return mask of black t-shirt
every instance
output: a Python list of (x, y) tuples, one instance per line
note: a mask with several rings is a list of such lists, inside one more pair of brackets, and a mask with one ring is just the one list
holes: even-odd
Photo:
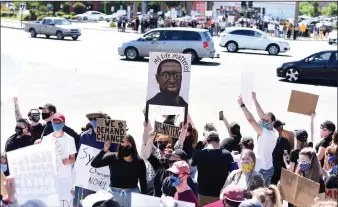
[(160, 160), (155, 156), (152, 153), (148, 159), (149, 162), (152, 166), (155, 172), (155, 175), (153, 183), (154, 185), (154, 196), (159, 197), (161, 197), (162, 193), (162, 184), (165, 178), (169, 176), (169, 172), (166, 170), (169, 168), (169, 164), (167, 161), (169, 160)]
[(197, 166), (198, 172), (198, 186), (199, 194), (206, 196), (219, 197), (220, 192), (227, 178), (229, 171), (230, 165), (234, 161), (232, 156), (228, 150), (216, 149), (205, 149), (199, 150), (194, 152), (192, 159), (192, 166)]
[(44, 127), (40, 122), (38, 125), (32, 126), (31, 134), (32, 136), (33, 141), (37, 141), (35, 140), (40, 139), (44, 129)]
[[(177, 191), (175, 187), (173, 187), (171, 182), (170, 180), (170, 176), (168, 176), (163, 182), (162, 189), (162, 193), (163, 193), (167, 196), (174, 197), (174, 196), (176, 192)], [(187, 180), (187, 182), (188, 186), (189, 186), (196, 196), (197, 198), (198, 196), (198, 184), (189, 176)]]
[(236, 151), (240, 152), (240, 145), (239, 145), (241, 138), (240, 136), (232, 136), (234, 137), (230, 137), (225, 139), (221, 142), (221, 147), (219, 148), (224, 149), (225, 149), (229, 151), (229, 152)]
[(5, 152), (7, 152), (15, 150), (32, 145), (34, 144), (34, 142), (31, 136), (25, 135), (19, 138), (16, 134), (13, 134), (7, 141), (5, 147)]
[(284, 149), (285, 151), (286, 149), (289, 155), (290, 151), (290, 147), (289, 143), (287, 139), (283, 137), (279, 137), (277, 140), (277, 141), (276, 145), (272, 154), (273, 158), (273, 163), (275, 170), (276, 168), (280, 168), (282, 167), (286, 168), (285, 164), (283, 160)]
[[(321, 140), (315, 147), (317, 154), (318, 152), (320, 147), (327, 148), (329, 145), (330, 147), (331, 140), (332, 142), (332, 137), (330, 136), (328, 137), (327, 137)], [(321, 165), (322, 168), (324, 164), (324, 158), (326, 156), (323, 156), (323, 157), (320, 161)]]
[(106, 153), (102, 150), (98, 155), (96, 155), (91, 164), (92, 167), (97, 168), (109, 166), (110, 172), (110, 186), (113, 187), (125, 189), (136, 188), (138, 187), (138, 180), (140, 183), (141, 193), (145, 195), (147, 190), (146, 173), (146, 165), (142, 159), (135, 159), (129, 163), (123, 159), (117, 159), (117, 153)]
[(290, 153), (289, 163), (290, 162), (296, 163), (295, 164), (295, 168), (294, 168), (295, 170), (298, 164), (298, 161), (299, 157), (300, 149), (293, 149)]

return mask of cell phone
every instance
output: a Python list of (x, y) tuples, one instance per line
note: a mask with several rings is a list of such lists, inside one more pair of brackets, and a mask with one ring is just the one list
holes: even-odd
[(220, 111), (219, 114), (219, 120), (223, 120), (224, 118), (223, 111)]
[(288, 151), (286, 150), (284, 150), (284, 155), (288, 155)]

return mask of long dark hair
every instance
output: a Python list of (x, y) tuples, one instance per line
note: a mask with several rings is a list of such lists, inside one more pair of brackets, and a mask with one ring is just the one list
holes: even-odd
[[(131, 143), (132, 152), (131, 157), (132, 155), (133, 160), (141, 159), (138, 153), (135, 141), (133, 137), (131, 135), (127, 134), (126, 136), (126, 140)], [(121, 143), (118, 147), (117, 158), (119, 160), (123, 160), (123, 157), (121, 151), (121, 147), (120, 149)]]

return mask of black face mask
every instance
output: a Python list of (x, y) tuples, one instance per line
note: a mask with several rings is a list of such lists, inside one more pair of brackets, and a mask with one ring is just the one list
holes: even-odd
[(22, 135), (23, 133), (23, 129), (21, 127), (17, 126), (16, 125), (15, 130), (16, 134), (18, 135)]
[(40, 115), (38, 114), (35, 115), (35, 114), (31, 116), (30, 120), (33, 122), (39, 122), (40, 118)]
[(47, 119), (52, 115), (49, 113), (42, 113), (42, 118), (43, 120)]
[(132, 148), (130, 146), (124, 147), (126, 146), (120, 146), (120, 151), (123, 157), (127, 157), (131, 155), (133, 152)]
[(168, 142), (158, 142), (158, 147), (160, 151), (164, 151), (164, 150), (168, 144)]

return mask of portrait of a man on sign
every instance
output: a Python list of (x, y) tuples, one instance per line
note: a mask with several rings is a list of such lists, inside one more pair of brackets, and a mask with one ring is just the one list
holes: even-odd
[(191, 57), (189, 54), (167, 53), (150, 53), (148, 84), (147, 104), (154, 105), (177, 106), (181, 107), (185, 107), (188, 105), (189, 91), (190, 79)]

